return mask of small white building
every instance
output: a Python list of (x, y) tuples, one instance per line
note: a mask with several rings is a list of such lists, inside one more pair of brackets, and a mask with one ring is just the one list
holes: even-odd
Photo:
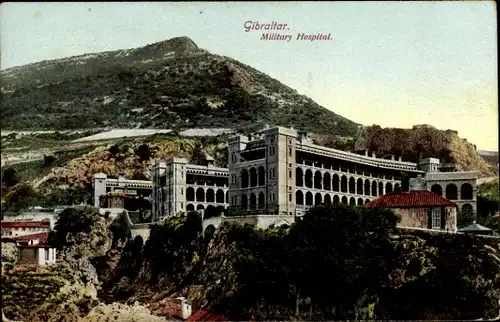
[(14, 237), (31, 235), (41, 233), (48, 233), (51, 229), (51, 219), (39, 221), (1, 221), (1, 237)]
[(47, 241), (48, 237), (48, 234), (37, 234), (29, 236), (21, 236), (15, 239), (17, 245), (18, 251), (18, 258), (17, 265), (51, 265), (56, 263), (56, 249), (49, 246)]

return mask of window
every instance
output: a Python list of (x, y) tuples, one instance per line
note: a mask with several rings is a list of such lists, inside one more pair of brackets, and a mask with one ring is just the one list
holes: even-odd
[(183, 195), (183, 189), (181, 189), (181, 195)]
[(181, 203), (181, 209), (185, 208), (183, 207), (183, 203)]
[(432, 211), (432, 229), (440, 229), (441, 227), (441, 209), (439, 208), (433, 208)]
[(292, 149), (290, 146), (289, 151), (289, 155), (292, 156)]
[(49, 249), (47, 248), (43, 249), (45, 250), (45, 261), (49, 261)]
[(293, 171), (289, 170), (289, 178), (292, 178), (292, 172)]
[(291, 203), (292, 199), (292, 194), (289, 194), (289, 200)]

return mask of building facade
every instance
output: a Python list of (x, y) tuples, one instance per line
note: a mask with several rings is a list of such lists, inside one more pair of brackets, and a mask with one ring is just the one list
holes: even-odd
[(30, 235), (40, 233), (49, 233), (51, 229), (51, 224), (50, 220), (46, 220), (42, 221), (1, 221), (1, 233), (2, 237), (14, 237)]
[(427, 172), (425, 176), (427, 189), (443, 197), (456, 203), (460, 212), (471, 212), (476, 213), (477, 209), (477, 185), (478, 173), (474, 171), (457, 171), (452, 167), (440, 167), (440, 160), (435, 158), (422, 159), (420, 163), (422, 169)]
[[(377, 158), (375, 153), (368, 154), (367, 150), (363, 155), (329, 148), (313, 144), (306, 133), (280, 127), (275, 127), (248, 137), (242, 135), (234, 136), (229, 139), (229, 196), (231, 213), (252, 214), (303, 215), (308, 208), (321, 203), (342, 203), (352, 205), (363, 205), (382, 195), (402, 189), (403, 177), (414, 178), (420, 174), (426, 177), (429, 190), (437, 190), (437, 184), (443, 188), (441, 194), (462, 206), (469, 205), (475, 210), (476, 194), (475, 183), (477, 172), (441, 172), (448, 169), (440, 168), (439, 160), (429, 158), (417, 163), (403, 161), (401, 157), (388, 159)], [(460, 195), (452, 195), (453, 191), (465, 192)]]
[(173, 157), (164, 162), (159, 162), (154, 165), (152, 171), (153, 185), (152, 200), (153, 221), (156, 222), (162, 217), (173, 215), (177, 213), (198, 210), (204, 210), (205, 214), (210, 215), (216, 215), (225, 211), (228, 206), (228, 193), (229, 189), (228, 180), (228, 169), (216, 167), (211, 164), (205, 166), (199, 165), (189, 164), (186, 159)]
[(373, 201), (366, 204), (365, 207), (374, 208), (387, 208), (391, 209), (400, 216), (401, 220), (398, 224), (399, 227), (406, 228), (429, 229), (457, 233), (457, 204), (431, 191), (427, 190), (425, 179), (420, 176), (410, 179), (410, 188), (408, 192), (396, 192), (382, 196)]
[(13, 238), (16, 243), (18, 250), (18, 258), (17, 265), (51, 265), (56, 264), (56, 248), (48, 246), (48, 233), (37, 233), (39, 234), (26, 235)]
[(381, 195), (400, 189), (404, 174), (415, 177), (425, 172), (418, 168), (417, 164), (393, 159), (389, 160), (376, 157), (375, 153), (362, 155), (329, 148), (313, 144), (306, 133), (276, 126), (251, 137), (236, 136), (229, 138), (229, 165), (230, 185), (229, 194), (231, 211), (239, 213), (263, 213), (281, 215), (303, 215), (308, 208), (321, 203), (343, 203), (353, 205), (363, 205)]
[(152, 182), (147, 180), (131, 180), (127, 179), (123, 176), (120, 176), (116, 179), (112, 178), (108, 178), (106, 174), (102, 173), (98, 173), (93, 175), (93, 203), (94, 207), (100, 207), (100, 203), (101, 197), (111, 192), (119, 192), (127, 194), (133, 196), (142, 196), (146, 198), (150, 198), (152, 193)]

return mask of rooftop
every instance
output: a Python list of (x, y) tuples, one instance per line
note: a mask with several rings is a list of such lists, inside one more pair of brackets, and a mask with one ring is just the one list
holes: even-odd
[(473, 223), (463, 228), (459, 229), (460, 232), (469, 232), (476, 231), (474, 232), (481, 231), (485, 231), (483, 232), (490, 231), (491, 231), (491, 229), (478, 224), (474, 221)]
[(377, 208), (386, 208), (409, 207), (417, 207), (440, 206), (456, 206), (456, 204), (451, 201), (440, 196), (439, 195), (427, 190), (414, 190), (409, 192), (395, 192), (387, 194), (376, 199), (366, 204), (365, 207)]
[(229, 319), (225, 316), (205, 310), (196, 310), (186, 321), (186, 322), (205, 321), (229, 321)]
[(26, 228), (50, 228), (50, 222), (48, 221), (2, 221), (1, 224), (1, 229)]

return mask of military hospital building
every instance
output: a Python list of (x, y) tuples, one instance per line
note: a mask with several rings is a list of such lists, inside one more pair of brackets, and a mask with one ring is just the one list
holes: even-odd
[(400, 157), (388, 159), (379, 158), (373, 153), (365, 152), (361, 154), (347, 152), (313, 144), (306, 133), (282, 127), (274, 127), (249, 136), (238, 135), (230, 138), (228, 142), (228, 168), (222, 168), (189, 164), (185, 159), (174, 158), (153, 165), (153, 215), (157, 218), (192, 210), (209, 210), (213, 213), (229, 212), (236, 215), (268, 214), (298, 216), (303, 215), (308, 208), (321, 203), (341, 203), (353, 205), (362, 205), (381, 196), (401, 188), (403, 175), (415, 178), (420, 174), (425, 178), (426, 188), (456, 203), (460, 210), (476, 211), (476, 181), (478, 176), (476, 172), (458, 172), (451, 168), (442, 167), (439, 159), (431, 158), (422, 159), (418, 163), (402, 161)]

